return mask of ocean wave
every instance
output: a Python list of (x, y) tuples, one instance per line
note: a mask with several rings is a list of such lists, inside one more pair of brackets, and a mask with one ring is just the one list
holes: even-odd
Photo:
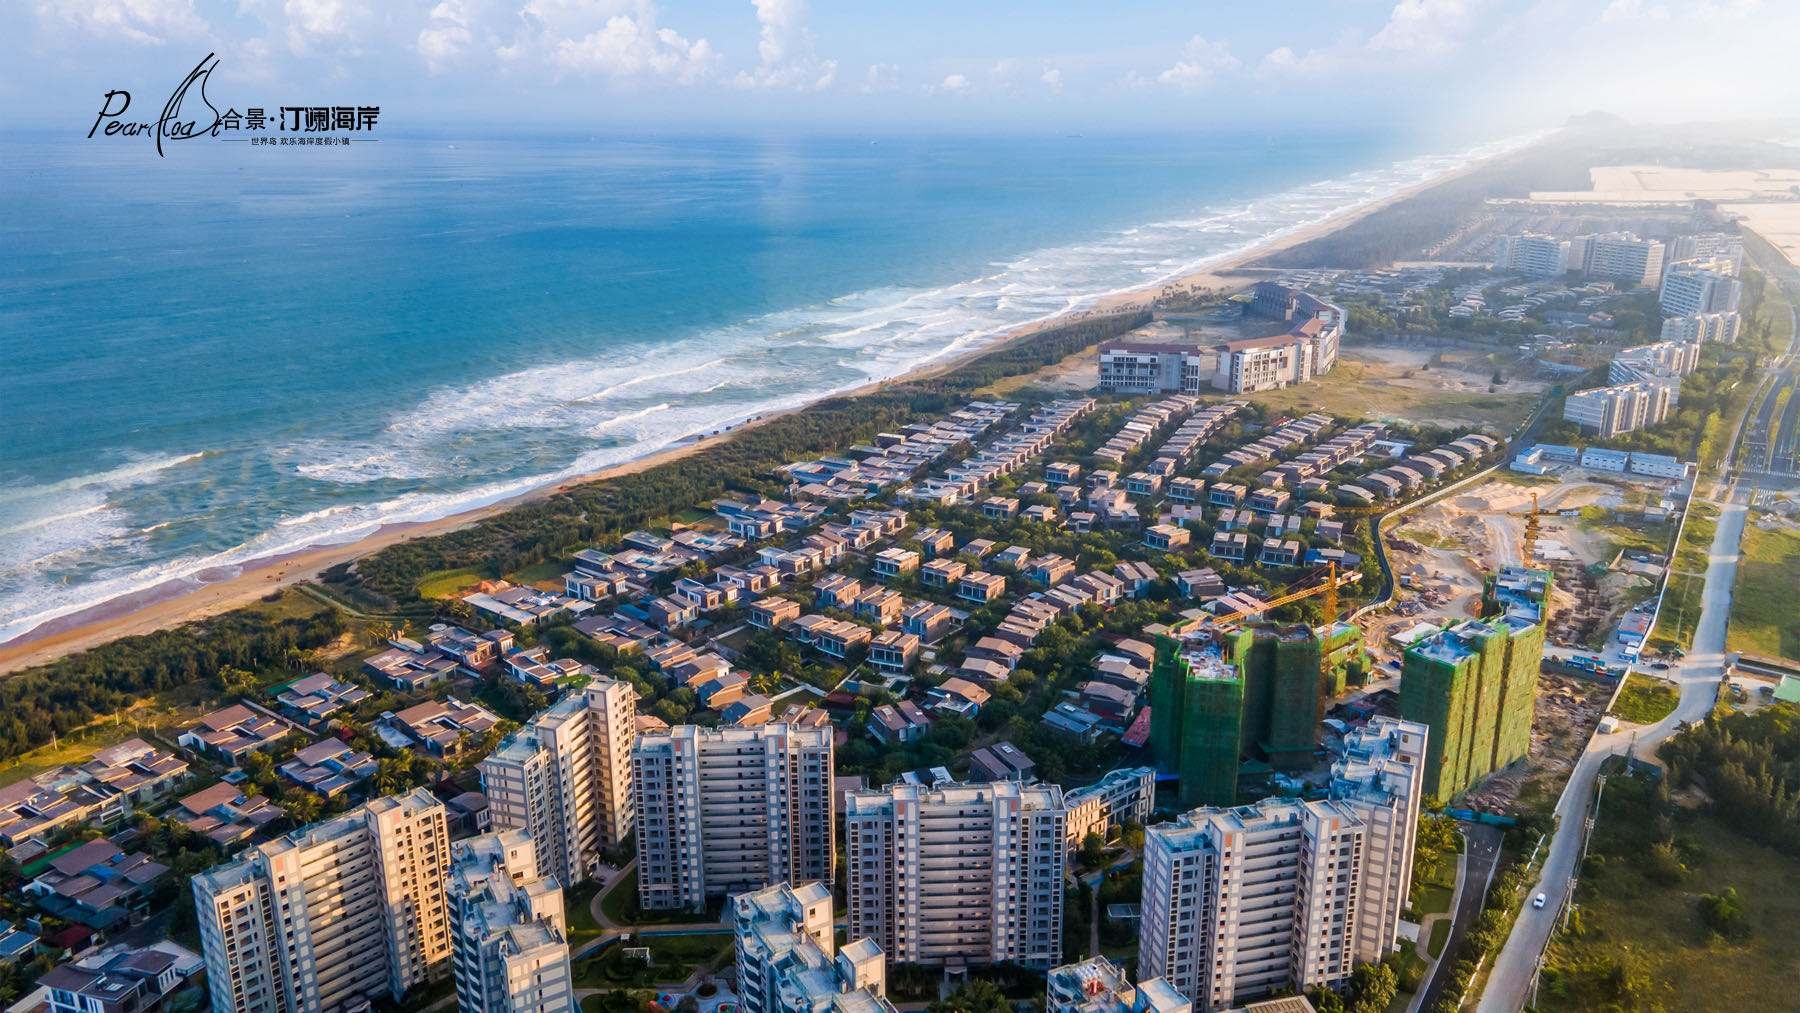
[[(931, 288), (877, 287), (683, 336), (657, 346), (610, 347), (604, 356), (549, 364), (436, 389), (359, 440), (303, 442), (272, 450), (298, 478), (337, 488), (390, 480), (430, 486), (372, 501), (334, 504), (274, 521), (265, 532), (225, 551), (150, 562), (132, 541), (151, 529), (127, 529), (103, 504), (67, 502), (35, 531), (58, 533), (31, 550), (57, 551), (83, 536), (118, 552), (119, 567), (95, 571), (79, 584), (12, 582), (0, 605), (0, 642), (51, 619), (127, 594), (315, 546), (352, 542), (391, 524), (427, 521), (477, 508), (674, 446), (682, 440), (711, 433), (984, 346), (1008, 332), (1209, 268), (1231, 257), (1535, 139), (1526, 136), (1453, 155), (1405, 160), (1382, 170), (1353, 173), (1191, 215), (1160, 220), (999, 261), (976, 277)], [(149, 479), (200, 454), (125, 464), (111, 471), (57, 483), (63, 495)], [(35, 524), (34, 517), (12, 518), (0, 510), (0, 524)], [(0, 493), (0, 504), (31, 493)], [(0, 533), (5, 548), (23, 541)]]

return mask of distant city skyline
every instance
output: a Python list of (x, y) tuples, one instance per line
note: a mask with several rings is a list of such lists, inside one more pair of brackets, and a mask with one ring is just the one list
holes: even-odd
[(233, 95), (251, 90), (297, 104), (382, 104), (390, 128), (446, 129), (460, 126), (725, 128), (1084, 130), (1226, 126), (1281, 117), (1293, 124), (1405, 122), (1419, 132), (1497, 135), (1595, 109), (1657, 121), (1788, 116), (1800, 94), (1800, 76), (1786, 72), (1786, 43), (1800, 33), (1800, 8), (1757, 0), (1680, 4), (1643, 0), (1511, 3), (1492, 0), (1362, 0), (1287, 4), (1280, 12), (1194, 4), (1044, 4), (1007, 0), (978, 4), (832, 5), (790, 0), (413, 0), (378, 5), (322, 0), (37, 0), (0, 10), (0, 27), (12, 41), (12, 70), (0, 83), (14, 125), (54, 127), (95, 112), (108, 88), (162, 97), (208, 51), (221, 56), (214, 86)]

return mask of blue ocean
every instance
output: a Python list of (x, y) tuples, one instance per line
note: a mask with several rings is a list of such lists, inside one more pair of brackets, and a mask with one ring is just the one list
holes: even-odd
[(1301, 134), (1275, 136), (748, 138), (695, 137), (397, 138), (331, 149), (188, 143), (159, 159), (147, 148), (53, 136), (7, 135), (0, 170), (0, 344), (0, 641), (119, 595), (228, 576), (248, 560), (364, 536), (385, 524), (436, 518), (660, 449), (689, 436), (905, 370), (1113, 292), (1154, 283), (1256, 242), (1458, 167), (1478, 154), (1380, 136)]

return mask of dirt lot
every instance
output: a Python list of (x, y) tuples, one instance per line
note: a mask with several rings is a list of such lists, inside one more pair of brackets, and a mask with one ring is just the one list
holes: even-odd
[(1546, 672), (1540, 679), (1533, 725), (1531, 750), (1526, 760), (1492, 776), (1467, 796), (1467, 803), (1478, 809), (1506, 811), (1515, 807), (1548, 808), (1562, 789), (1580, 753), (1602, 715), (1612, 687), (1599, 681)]
[(1439, 350), (1383, 345), (1345, 346), (1333, 373), (1318, 383), (1249, 395), (1252, 400), (1283, 410), (1311, 410), (1324, 407), (1341, 416), (1403, 421), (1461, 429), (1483, 425), (1507, 432), (1527, 416), (1546, 390), (1546, 384), (1535, 379), (1512, 378), (1490, 391), (1494, 365), (1483, 355), (1444, 349), (1439, 366), (1429, 365)]

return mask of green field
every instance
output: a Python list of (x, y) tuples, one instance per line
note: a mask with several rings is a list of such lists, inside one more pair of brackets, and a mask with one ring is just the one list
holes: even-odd
[(615, 924), (623, 926), (634, 925), (673, 925), (715, 921), (717, 912), (697, 913), (686, 911), (643, 911), (639, 909), (637, 891), (637, 873), (634, 867), (617, 881), (601, 900), (602, 913)]
[(1800, 533), (1789, 529), (1766, 530), (1751, 522), (1745, 526), (1728, 633), (1728, 649), (1772, 657), (1800, 660), (1800, 612), (1795, 609), (1800, 600)]
[(1716, 533), (1719, 508), (1710, 502), (1696, 500), (1691, 506), (1681, 542), (1677, 548), (1657, 624), (1649, 637), (1655, 646), (1677, 646), (1685, 650), (1691, 641), (1700, 612), (1712, 541)]
[(627, 988), (681, 982), (697, 971), (721, 962), (732, 950), (734, 938), (730, 933), (709, 933), (697, 935), (669, 936), (645, 936), (633, 941), (633, 945), (648, 947), (651, 951), (649, 964), (625, 958), (626, 945), (614, 944), (596, 957), (579, 961), (574, 966), (576, 985), (587, 988)]
[[(1621, 1010), (1715, 1011), (1790, 1008), (1780, 996), (1789, 995), (1800, 974), (1800, 952), (1791, 944), (1800, 934), (1800, 862), (1741, 837), (1715, 817), (1671, 806), (1675, 845), (1686, 871), (1653, 877), (1652, 863), (1646, 861), (1656, 821), (1645, 782), (1616, 774), (1608, 779), (1590, 858), (1579, 887), (1572, 932), (1559, 937), (1551, 947), (1537, 1006), (1540, 1011)], [(1742, 898), (1748, 938), (1730, 941), (1706, 930), (1698, 914), (1702, 894), (1720, 894), (1733, 887)]]
[(434, 571), (423, 576), (418, 582), (418, 593), (421, 598), (438, 599), (455, 597), (463, 590), (483, 580), (485, 576), (476, 568), (461, 568), (457, 569)]
[(1611, 712), (1622, 720), (1640, 724), (1653, 724), (1660, 721), (1674, 711), (1680, 699), (1679, 690), (1672, 684), (1641, 674), (1630, 675)]

